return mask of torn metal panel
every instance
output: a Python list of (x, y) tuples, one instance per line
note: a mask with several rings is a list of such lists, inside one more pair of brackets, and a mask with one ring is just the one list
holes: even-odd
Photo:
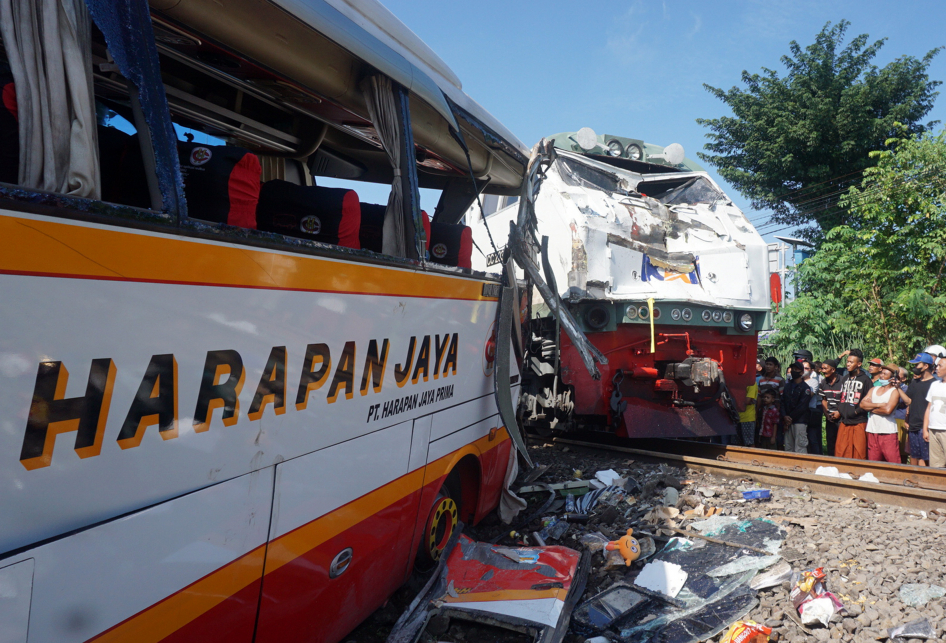
[(449, 547), (432, 579), (397, 622), (388, 639), (388, 643), (413, 643), (420, 640), (431, 619), (451, 618), (488, 624), (530, 634), (535, 642), (556, 643), (562, 640), (568, 627), (574, 606), (583, 592), (590, 563), (590, 555), (564, 547), (535, 547), (509, 548), (475, 541), (462, 534)]

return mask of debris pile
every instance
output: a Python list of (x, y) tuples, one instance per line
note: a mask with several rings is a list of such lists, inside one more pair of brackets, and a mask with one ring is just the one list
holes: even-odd
[[(554, 638), (568, 643), (629, 641), (679, 643), (745, 641), (843, 641), (867, 642), (888, 639), (903, 643), (942, 637), (946, 603), (946, 516), (875, 505), (855, 498), (839, 501), (815, 498), (807, 487), (766, 489), (748, 479), (729, 479), (659, 464), (642, 463), (611, 454), (573, 452), (566, 447), (547, 445), (530, 449), (538, 468), (521, 476), (513, 490), (529, 504), (509, 526), (492, 517), (464, 532), (486, 547), (519, 551), (546, 547), (573, 550), (591, 558), (584, 591), (564, 608), (570, 618), (560, 619)], [(542, 640), (538, 630), (505, 634), (474, 632), (455, 623), (451, 629), (417, 641), (495, 641), (499, 643)], [(365, 643), (376, 639), (360, 637), (350, 639)]]

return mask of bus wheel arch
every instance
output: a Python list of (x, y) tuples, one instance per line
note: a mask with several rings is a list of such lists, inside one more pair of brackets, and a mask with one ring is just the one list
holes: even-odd
[(445, 478), (428, 514), (425, 524), (420, 549), (420, 558), (428, 564), (436, 563), (459, 522), (470, 524), (475, 517), (478, 504), (478, 488), (480, 480), (480, 468), (478, 459), (473, 454), (467, 454), (456, 463)]

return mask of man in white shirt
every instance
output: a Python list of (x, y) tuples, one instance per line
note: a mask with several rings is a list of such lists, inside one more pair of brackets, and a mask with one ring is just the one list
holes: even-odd
[(929, 463), (931, 467), (946, 468), (946, 380), (946, 359), (940, 359), (936, 365), (936, 373), (938, 380), (933, 382), (926, 397), (928, 403), (923, 425), (923, 437), (930, 445), (930, 458)]

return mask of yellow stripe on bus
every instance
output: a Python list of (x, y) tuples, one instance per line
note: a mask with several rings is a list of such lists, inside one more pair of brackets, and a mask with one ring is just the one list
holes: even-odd
[(0, 215), (0, 273), (7, 273), (78, 278), (322, 292), (343, 292), (364, 294), (473, 300), (494, 299), (482, 296), (482, 281), (468, 278), (456, 278), (413, 270), (383, 268), (379, 266), (278, 252), (138, 233), (130, 230), (110, 229)]
[(416, 470), (373, 491), (360, 498), (270, 542), (268, 555), (264, 544), (238, 559), (142, 611), (94, 638), (89, 642), (100, 643), (156, 643), (204, 614), (261, 577), (264, 554), (266, 559), (265, 572), (268, 574), (302, 556), (325, 542), (422, 488), (425, 484), (424, 477), (429, 481), (442, 477), (459, 457), (469, 452), (483, 454), (508, 440), (508, 433), (502, 428), (493, 439), (485, 436), (427, 465), (427, 476), (424, 468)]

